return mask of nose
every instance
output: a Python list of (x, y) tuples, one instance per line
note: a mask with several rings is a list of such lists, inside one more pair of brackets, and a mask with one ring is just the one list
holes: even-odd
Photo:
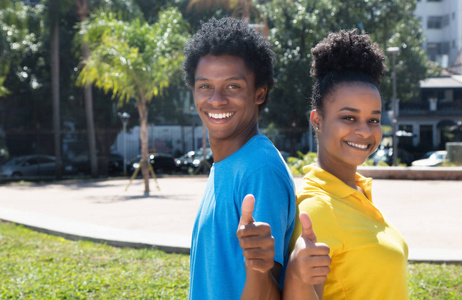
[(356, 127), (355, 129), (355, 133), (360, 136), (364, 138), (365, 138), (369, 137), (372, 133), (372, 131), (367, 122), (359, 122)]
[(218, 106), (225, 104), (229, 101), (228, 100), (227, 98), (220, 89), (215, 89), (209, 99), (208, 102), (213, 105)]

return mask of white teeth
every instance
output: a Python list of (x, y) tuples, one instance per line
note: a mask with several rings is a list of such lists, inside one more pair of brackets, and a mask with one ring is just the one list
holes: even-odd
[(233, 113), (220, 113), (216, 114), (212, 113), (208, 113), (208, 116), (211, 118), (218, 119), (222, 119), (231, 117), (231, 116), (235, 114)]
[(349, 142), (347, 142), (347, 144), (353, 147), (355, 147), (361, 149), (367, 149), (368, 146), (367, 145), (363, 145)]

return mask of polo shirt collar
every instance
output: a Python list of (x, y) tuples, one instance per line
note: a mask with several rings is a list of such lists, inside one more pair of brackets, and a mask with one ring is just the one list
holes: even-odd
[[(314, 164), (309, 165), (303, 168), (305, 175), (303, 180), (311, 182), (312, 185), (317, 186), (323, 190), (327, 190), (331, 193), (337, 197), (342, 198), (346, 198), (351, 195), (359, 193), (359, 194), (364, 196), (362, 193), (354, 189), (347, 185), (342, 181), (335, 176), (328, 172), (318, 167)], [(364, 177), (356, 172), (356, 184), (363, 190), (365, 194), (367, 199), (372, 203), (371, 189), (372, 179)]]

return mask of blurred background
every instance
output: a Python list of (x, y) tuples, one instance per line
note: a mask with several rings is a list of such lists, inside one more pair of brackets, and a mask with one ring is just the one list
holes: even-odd
[[(303, 159), (317, 148), (308, 120), (311, 109), (309, 102), (312, 80), (309, 76), (311, 58), (310, 49), (330, 32), (342, 29), (355, 29), (370, 36), (386, 53), (387, 71), (381, 86), (384, 138), (381, 146), (369, 161), (369, 165), (410, 165), (421, 158), (428, 160), (414, 165), (461, 165), (462, 117), (462, 3), (457, 0), (372, 0), (366, 1), (342, 0), (82, 0), (0, 0), (0, 179), (7, 180), (36, 176), (55, 179), (85, 177), (130, 176), (139, 166), (144, 148), (157, 174), (183, 174), (206, 173), (214, 158), (207, 147), (207, 133), (195, 110), (192, 94), (184, 84), (181, 66), (183, 59), (182, 50), (189, 37), (209, 18), (229, 16), (243, 19), (267, 38), (276, 54), (275, 67), (276, 85), (271, 94), (270, 103), (261, 116), (260, 127), (286, 158)], [(440, 160), (427, 162), (432, 157)]]

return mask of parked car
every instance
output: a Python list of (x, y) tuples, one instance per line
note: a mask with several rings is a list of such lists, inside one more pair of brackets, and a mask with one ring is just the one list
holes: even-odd
[(176, 158), (175, 159), (175, 163), (177, 167), (180, 172), (187, 173), (192, 164), (192, 162), (194, 159), (195, 151), (190, 151), (180, 157)]
[(427, 152), (422, 159), (417, 160), (412, 162), (412, 166), (427, 167), (433, 167), (441, 165), (446, 159), (447, 157), (447, 151), (443, 150), (439, 150), (441, 151), (435, 151)]
[[(201, 166), (204, 156), (203, 157), (203, 152), (202, 150), (198, 150), (196, 151), (190, 151), (184, 155), (180, 157), (175, 159), (175, 162), (179, 170), (180, 171), (186, 173), (191, 172), (195, 172), (198, 167)], [(213, 156), (212, 152), (210, 148), (206, 148), (206, 158), (210, 165), (213, 164)]]
[[(170, 174), (174, 173), (178, 171), (178, 169), (175, 163), (174, 157), (172, 155), (164, 153), (157, 153), (153, 154), (149, 154), (149, 159), (155, 173), (159, 173), (160, 174), (164, 173), (166, 174)], [(138, 155), (131, 159), (128, 165), (127, 169), (130, 175), (140, 166), (141, 156), (142, 155)]]
[[(90, 159), (89, 155), (86, 151), (75, 156), (70, 162), (73, 166), (76, 174), (91, 174), (91, 170)], [(107, 172), (111, 175), (122, 174), (123, 170), (124, 159), (122, 155), (114, 152), (115, 153), (110, 153), (107, 159)]]
[[(196, 169), (201, 166), (202, 163), (204, 158), (203, 151), (204, 150), (198, 150), (197, 152), (196, 150), (192, 163), (192, 167)], [(211, 167), (212, 163), (213, 165), (213, 156), (212, 152), (210, 148), (206, 148), (206, 153), (205, 157)]]
[[(393, 164), (393, 148), (391, 148), (380, 146), (376, 151), (371, 157), (373, 160), (373, 165), (377, 165), (381, 162), (383, 162), (390, 166), (394, 165)], [(405, 164), (409, 166), (412, 162), (414, 158), (412, 154), (407, 151), (403, 149), (398, 149), (398, 162)]]
[(117, 153), (110, 153), (110, 155), (108, 159), (108, 174), (119, 174), (123, 173), (124, 158), (121, 154)]
[[(15, 178), (19, 179), (25, 177), (55, 176), (56, 164), (56, 159), (54, 156), (38, 154), (28, 155), (15, 157), (6, 162), (3, 166), (0, 167), (0, 177), (9, 178)], [(64, 162), (63, 167), (64, 174), (74, 172), (73, 166)]]

